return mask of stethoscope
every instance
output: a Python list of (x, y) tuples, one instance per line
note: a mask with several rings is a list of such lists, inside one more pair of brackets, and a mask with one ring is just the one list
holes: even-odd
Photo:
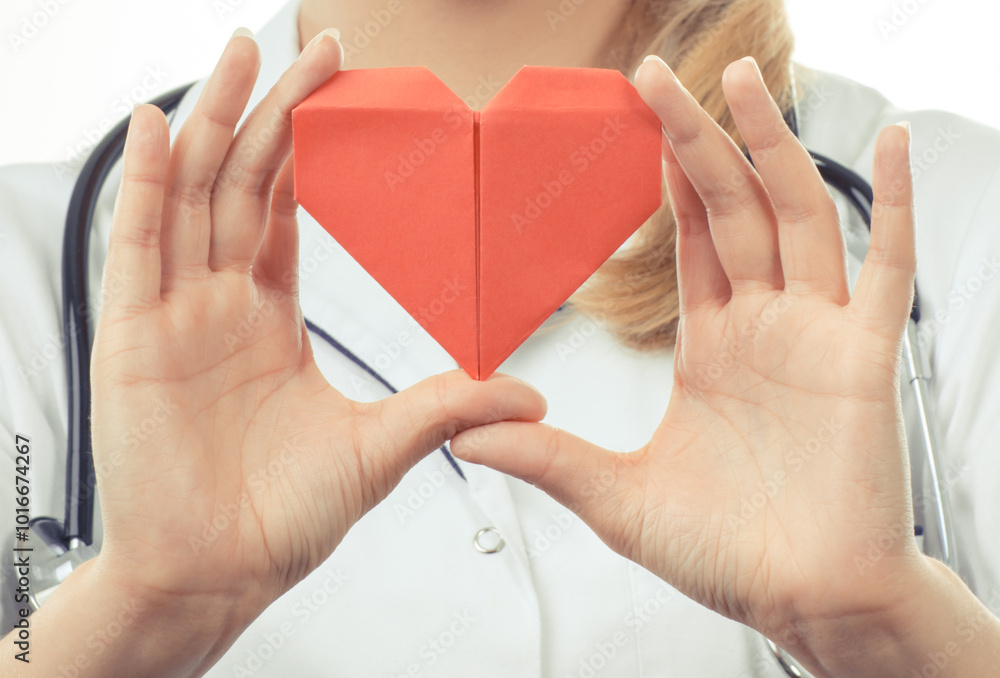
[[(52, 517), (36, 517), (29, 522), (33, 546), (49, 553), (48, 557), (37, 557), (30, 601), (36, 610), (74, 568), (97, 553), (92, 545), (96, 478), (91, 446), (90, 412), (91, 400), (89, 372), (92, 341), (88, 302), (88, 243), (95, 210), (103, 184), (122, 155), (130, 117), (111, 130), (90, 155), (75, 184), (67, 212), (62, 259), (62, 311), (68, 391), (68, 411), (65, 512), (63, 523)], [(956, 572), (958, 568), (947, 487), (942, 479), (941, 454), (931, 410), (928, 385), (931, 375), (925, 370), (916, 332), (921, 315), (916, 291), (904, 339), (904, 355), (908, 381), (916, 399), (937, 516), (936, 521), (940, 558)], [(825, 182), (841, 194), (870, 229), (874, 190), (863, 177), (825, 156), (809, 152)], [(307, 328), (393, 394), (398, 391), (378, 372), (323, 329), (306, 318)], [(789, 677), (806, 678), (810, 675), (792, 658), (766, 637), (763, 642)], [(151, 101), (168, 115), (174, 112), (192, 85), (182, 86)], [(466, 477), (445, 444), (439, 449), (460, 478)], [(798, 110), (795, 106), (785, 116), (790, 128), (798, 135)]]

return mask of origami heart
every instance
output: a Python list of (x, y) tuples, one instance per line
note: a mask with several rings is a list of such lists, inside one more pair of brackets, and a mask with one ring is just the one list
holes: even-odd
[(523, 67), (479, 113), (470, 109), (426, 68), (350, 69), (336, 74), (293, 110), (295, 193), (298, 201), (473, 378), (485, 379), (611, 255), (661, 204), (660, 122), (620, 72), (603, 69)]

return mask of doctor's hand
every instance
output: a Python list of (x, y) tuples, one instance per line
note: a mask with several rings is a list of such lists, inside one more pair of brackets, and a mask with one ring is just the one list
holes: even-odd
[[(291, 110), (340, 67), (340, 49), (334, 37), (320, 35), (233, 135), (256, 80), (260, 57), (254, 40), (234, 37), (171, 148), (167, 123), (160, 109), (143, 105), (133, 114), (124, 156), (124, 173), (111, 231), (105, 281), (124, 280), (125, 285), (106, 284), (92, 360), (94, 454), (104, 529), (103, 551), (84, 574), (139, 602), (151, 614), (146, 627), (167, 634), (135, 643), (162, 654), (172, 634), (199, 635), (202, 642), (187, 643), (165, 666), (100, 675), (165, 675), (197, 673), (210, 665), (265, 607), (325, 560), (356, 521), (389, 493), (412, 464), (466, 427), (507, 419), (540, 420), (546, 409), (541, 394), (516, 379), (500, 377), (479, 383), (457, 371), (434, 377), (385, 400), (369, 404), (351, 401), (329, 386), (314, 361), (297, 294), (297, 229), (291, 165)], [(73, 576), (39, 614), (66, 606)]]
[[(671, 398), (663, 421), (646, 447), (629, 454), (615, 454), (557, 429), (534, 423), (502, 423), (463, 433), (453, 441), (453, 453), (465, 460), (486, 464), (533, 483), (579, 514), (610, 547), (639, 563), (699, 603), (771, 636), (819, 675), (911, 675), (905, 661), (895, 662), (907, 616), (931, 629), (925, 610), (951, 621), (947, 606), (958, 600), (977, 605), (966, 588), (920, 554), (915, 541), (899, 384), (901, 342), (910, 307), (915, 271), (914, 223), (907, 129), (893, 125), (880, 133), (874, 157), (874, 209), (871, 246), (851, 297), (837, 210), (808, 154), (788, 128), (751, 60), (732, 63), (723, 77), (725, 94), (754, 166), (659, 60), (648, 60), (636, 73), (636, 88), (661, 119), (664, 129), (663, 156), (670, 201), (678, 225), (677, 256), (681, 308)], [(926, 608), (929, 580), (963, 591), (963, 599), (949, 592), (948, 605)], [(913, 650), (910, 661), (926, 662), (926, 649), (942, 647), (951, 636), (930, 639)]]

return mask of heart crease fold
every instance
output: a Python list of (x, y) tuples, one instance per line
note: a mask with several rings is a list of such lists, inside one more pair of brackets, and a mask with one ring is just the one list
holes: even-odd
[(613, 69), (524, 67), (479, 111), (474, 111), (424, 67), (345, 70), (336, 74), (293, 110), (295, 196), (300, 205), (475, 379), (485, 380), (656, 211), (662, 202), (661, 124), (625, 77)]

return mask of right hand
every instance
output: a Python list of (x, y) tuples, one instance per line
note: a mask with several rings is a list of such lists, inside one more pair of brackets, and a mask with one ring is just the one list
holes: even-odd
[[(351, 401), (330, 386), (315, 365), (297, 296), (297, 228), (291, 165), (291, 110), (341, 66), (340, 48), (329, 34), (307, 48), (234, 135), (260, 68), (256, 42), (243, 36), (232, 39), (170, 150), (167, 121), (157, 107), (143, 106), (134, 111), (125, 150), (123, 181), (116, 204), (105, 274), (105, 297), (96, 332), (92, 365), (94, 452), (104, 529), (100, 568), (133, 593), (242, 606), (244, 624), (330, 556), (350, 526), (386, 496), (414, 463), (464, 428), (506, 419), (539, 420), (546, 410), (541, 394), (511, 377), (498, 377), (479, 384), (457, 371), (430, 378), (397, 395), (369, 404)], [(116, 292), (110, 280), (126, 280)]]

